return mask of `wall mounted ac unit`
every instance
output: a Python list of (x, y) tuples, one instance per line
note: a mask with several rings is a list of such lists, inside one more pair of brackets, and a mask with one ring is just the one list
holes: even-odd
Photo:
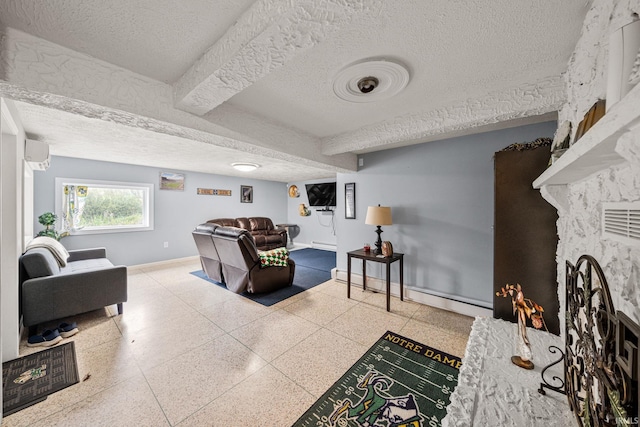
[(49, 167), (50, 163), (49, 145), (47, 143), (39, 141), (27, 139), (25, 142), (25, 152), (24, 157), (33, 170), (39, 170), (44, 171)]

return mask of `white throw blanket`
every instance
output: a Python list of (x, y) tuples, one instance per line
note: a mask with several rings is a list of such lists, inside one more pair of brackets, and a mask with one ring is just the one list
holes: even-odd
[(40, 236), (33, 239), (26, 245), (26, 251), (34, 248), (44, 248), (49, 250), (52, 254), (58, 263), (60, 267), (65, 267), (67, 263), (67, 259), (69, 258), (69, 254), (65, 247), (61, 243), (54, 239), (50, 237)]

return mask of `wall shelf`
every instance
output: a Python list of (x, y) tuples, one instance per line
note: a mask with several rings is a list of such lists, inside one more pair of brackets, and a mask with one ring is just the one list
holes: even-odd
[(616, 145), (619, 138), (625, 133), (640, 125), (640, 85), (636, 85), (624, 98), (610, 108), (604, 116), (575, 143), (554, 163), (541, 174), (533, 183), (534, 188), (539, 189), (546, 185), (565, 185), (579, 181), (597, 172), (625, 161), (624, 157), (616, 152)]

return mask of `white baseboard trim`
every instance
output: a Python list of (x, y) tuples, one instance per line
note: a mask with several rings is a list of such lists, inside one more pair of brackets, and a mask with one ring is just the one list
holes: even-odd
[(316, 242), (312, 242), (311, 244), (303, 243), (296, 243), (295, 242), (293, 246), (289, 246), (286, 248), (290, 251), (292, 251), (306, 248), (310, 248), (326, 250), (336, 252), (336, 246), (334, 245)]
[(288, 251), (292, 251), (307, 248), (311, 248), (311, 246), (310, 244), (300, 243), (294, 243), (293, 246), (287, 246)]
[(171, 264), (185, 262), (189, 262), (194, 261), (199, 262), (200, 256), (199, 255), (191, 256), (187, 257), (171, 259), (167, 260), (153, 262), (149, 263), (132, 265), (133, 266), (127, 266), (127, 270), (133, 270), (147, 268), (156, 267)]
[[(465, 315), (472, 317), (481, 316), (493, 317), (493, 310), (472, 304), (458, 301), (427, 293), (405, 285), (404, 292), (404, 298), (411, 301)], [(367, 276), (367, 289), (371, 289), (384, 294), (387, 283), (382, 279)], [(347, 280), (347, 275), (346, 271), (339, 271), (337, 268), (332, 270), (332, 278), (346, 284)], [(400, 284), (392, 281), (390, 288), (392, 296), (399, 297), (400, 293)], [(362, 286), (362, 275), (351, 272), (351, 283)]]
[(337, 248), (337, 245), (333, 243), (321, 242), (315, 241), (311, 241), (311, 248), (326, 250), (336, 252)]

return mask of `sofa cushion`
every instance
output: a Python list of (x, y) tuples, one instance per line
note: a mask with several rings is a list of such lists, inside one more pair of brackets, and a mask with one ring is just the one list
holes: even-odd
[(29, 279), (30, 278), (34, 278), (50, 276), (60, 273), (60, 268), (58, 263), (52, 253), (48, 249), (42, 248), (35, 248), (27, 251), (21, 256), (20, 261)]
[(269, 267), (274, 266), (281, 266), (286, 267), (288, 264), (289, 254), (287, 248), (279, 248), (266, 251), (260, 251), (259, 254), (261, 264), (261, 268)]
[(71, 262), (67, 264), (67, 266), (60, 269), (60, 274), (70, 274), (77, 273), (85, 271), (90, 271), (113, 267), (113, 265), (108, 259), (104, 258), (97, 258), (95, 259), (90, 259)]
[(248, 232), (244, 229), (236, 227), (219, 227), (214, 230), (213, 235), (228, 237), (236, 239), (242, 235)]
[(196, 227), (194, 231), (207, 234), (212, 234), (219, 225), (216, 223), (210, 222), (206, 222), (208, 223), (201, 224), (197, 226)]
[[(222, 227), (234, 227), (243, 229), (248, 231), (258, 249), (261, 250), (268, 250), (281, 247), (286, 247), (287, 241), (287, 230), (283, 228), (275, 228), (271, 219), (267, 217), (240, 217), (236, 218), (221, 218), (209, 220), (206, 222), (216, 224)], [(198, 231), (196, 228), (195, 232), (201, 232), (205, 230)]]
[(250, 226), (249, 230), (253, 232), (258, 231), (266, 233), (274, 229), (273, 223), (270, 218), (264, 217), (253, 217), (249, 219), (249, 224)]
[(281, 236), (279, 235), (270, 235), (256, 234), (252, 236), (257, 247), (262, 248), (262, 250), (267, 250), (275, 248), (284, 247), (285, 245)]
[(243, 217), (238, 217), (240, 218), (236, 218), (236, 226), (244, 229), (250, 231), (252, 231), (250, 222), (249, 218)]
[(58, 263), (60, 267), (64, 267), (69, 257), (69, 253), (63, 245), (55, 239), (45, 236), (38, 236), (31, 240), (27, 245), (25, 249), (25, 252), (31, 249), (38, 248), (44, 248), (50, 251), (53, 256)]
[(209, 220), (206, 222), (216, 224), (220, 226), (227, 227), (236, 227), (236, 220), (233, 218), (220, 218), (216, 219)]

